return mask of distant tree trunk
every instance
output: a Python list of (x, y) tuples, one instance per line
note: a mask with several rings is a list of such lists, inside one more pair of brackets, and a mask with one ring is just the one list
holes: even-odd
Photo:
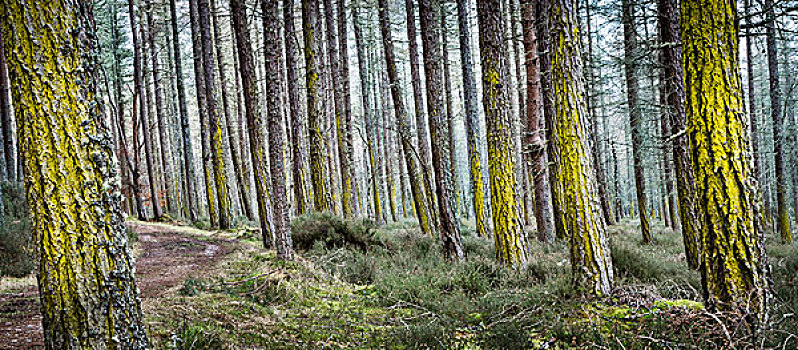
[(385, 82), (388, 80), (387, 73), (387, 66), (380, 70), (380, 82), (379, 86), (381, 95), (382, 109), (380, 116), (378, 129), (381, 130), (377, 149), (381, 154), (378, 158), (378, 163), (382, 169), (381, 183), (385, 184), (385, 198), (387, 198), (387, 211), (386, 216), (390, 212), (390, 219), (395, 222), (397, 219), (396, 212), (395, 193), (393, 179), (392, 163), (390, 160), (390, 144), (388, 136), (389, 132), (389, 126), (393, 120), (391, 118), (391, 106), (392, 102), (389, 84)]
[(11, 0), (0, 2), (0, 31), (7, 34), (4, 38), (5, 55), (10, 72), (15, 114), (20, 128), (20, 148), (23, 155), (26, 191), (31, 215), (31, 224), (38, 249), (39, 267), (38, 281), (41, 300), (45, 347), (49, 349), (104, 349), (108, 348), (145, 349), (149, 348), (126, 232), (124, 215), (122, 211), (119, 175), (101, 98), (97, 95), (100, 64), (91, 2), (51, 1), (32, 4), (24, 1)]
[(344, 134), (343, 143), (345, 146), (345, 158), (349, 172), (349, 181), (352, 188), (352, 198), (351, 202), (353, 216), (357, 216), (360, 210), (358, 203), (359, 198), (358, 183), (354, 165), (353, 152), (354, 143), (353, 142), (352, 109), (350, 92), (349, 69), (348, 36), (345, 0), (337, 0), (337, 17), (339, 48), (340, 74), (340, 86), (343, 105), (343, 114)]
[(308, 137), (310, 144), (310, 156), (311, 178), (314, 195), (314, 207), (316, 211), (328, 211), (333, 209), (332, 199), (326, 185), (327, 177), (327, 157), (324, 142), (324, 134), (321, 127), (323, 115), (321, 110), (322, 96), (320, 96), (320, 73), (321, 53), (320, 46), (322, 30), (319, 18), (319, 4), (317, 0), (302, 0), (302, 9), (306, 74), (307, 107), (308, 121)]
[(337, 37), (341, 36), (346, 38), (346, 32), (337, 32), (332, 0), (324, 0), (326, 32), (326, 40), (327, 53), (330, 63), (330, 73), (332, 80), (335, 123), (337, 138), (337, 144), (339, 164), (340, 168), (342, 210), (344, 217), (352, 217), (354, 212), (353, 188), (351, 168), (349, 156), (348, 128), (345, 109), (348, 109), (344, 102), (343, 80), (348, 78), (348, 76), (342, 76)]
[(783, 120), (782, 107), (783, 100), (780, 86), (781, 82), (779, 72), (775, 25), (776, 21), (773, 0), (765, 0), (764, 4), (766, 21), (766, 47), (769, 77), (771, 116), (773, 123), (773, 133), (775, 168), (776, 188), (777, 197), (776, 202), (778, 212), (777, 227), (783, 244), (792, 243), (792, 234), (790, 226), (789, 208), (787, 200), (787, 187), (788, 181), (784, 163), (783, 138), (782, 133), (785, 128)]
[(215, 73), (213, 57), (213, 48), (211, 28), (211, 21), (209, 0), (197, 0), (198, 4), (200, 37), (201, 37), (205, 89), (206, 91), (205, 97), (208, 116), (209, 141), (214, 173), (213, 178), (216, 189), (216, 200), (218, 207), (218, 226), (222, 229), (230, 228), (230, 201), (226, 174), (221, 120), (217, 110), (215, 94), (216, 88)]
[(176, 0), (170, 0), (171, 27), (175, 61), (178, 103), (181, 127), (182, 130), (181, 135), (184, 160), (185, 184), (189, 218), (192, 222), (197, 220), (197, 212), (195, 206), (195, 192), (196, 184), (194, 160), (189, 117), (187, 107), (185, 87), (182, 68), (181, 47), (179, 37), (178, 24), (178, 20), (176, 8)]
[(701, 270), (704, 299), (709, 310), (730, 310), (742, 312), (762, 322), (766, 316), (768, 285), (765, 263), (766, 259), (759, 230), (755, 225), (754, 213), (756, 190), (749, 179), (753, 174), (749, 166), (744, 117), (742, 111), (742, 88), (739, 74), (737, 17), (735, 1), (686, 0), (681, 3), (681, 12), (686, 94), (686, 109), (691, 157), (700, 203), (696, 207), (702, 218), (700, 233), (702, 244)]
[[(552, 71), (550, 49), (552, 45), (549, 41), (551, 37), (551, 31), (549, 18), (551, 14), (551, 0), (538, 0), (536, 4), (536, 37), (538, 41), (538, 56), (540, 72), (540, 84), (543, 108), (545, 136), (547, 144), (555, 145), (557, 138), (555, 124), (554, 91), (552, 81)], [(549, 181), (555, 236), (559, 240), (568, 240), (563, 221), (563, 203), (559, 202), (564, 198), (560, 185), (559, 166), (557, 162), (559, 149), (555, 147), (546, 147)]]
[(564, 234), (570, 239), (572, 268), (575, 285), (597, 294), (605, 294), (611, 291), (613, 280), (613, 270), (605, 224), (600, 215), (594, 173), (590, 159), (587, 139), (586, 120), (585, 82), (582, 73), (583, 60), (580, 46), (572, 44), (578, 41), (576, 5), (572, 0), (553, 0), (547, 20), (551, 37), (544, 42), (552, 44), (546, 48), (550, 53), (551, 67), (559, 67), (551, 70), (553, 118), (553, 132), (556, 138), (550, 141), (555, 145), (555, 163), (560, 162), (558, 178), (560, 190), (554, 192), (554, 196), (562, 196), (554, 202), (562, 203), (561, 211)]
[(251, 221), (254, 217), (250, 203), (248, 191), (237, 148), (237, 143), (234, 136), (234, 130), (227, 88), (228, 82), (225, 69), (222, 48), (222, 35), (219, 21), (218, 10), (215, 4), (215, 0), (209, 0), (215, 49), (216, 57), (216, 63), (219, 73), (219, 82), (222, 100), (222, 110), (224, 122), (227, 129), (227, 141), (230, 151), (234, 176), (235, 174), (239, 198), (245, 215)]
[[(244, 0), (230, 0), (230, 7), (233, 30), (237, 47), (236, 53), (240, 64), (241, 84), (243, 91), (245, 114), (249, 139), (249, 154), (253, 168), (256, 198), (258, 204), (261, 232), (264, 248), (270, 248), (273, 234), (277, 229), (271, 214), (272, 209), (266, 182), (266, 165), (263, 155), (262, 122), (258, 101), (258, 89), (255, 77), (255, 63), (250, 38), (250, 34)], [(285, 258), (291, 259), (291, 249), (286, 250), (284, 241), (278, 243), (278, 252), (282, 249)], [(286, 225), (284, 233), (275, 236), (279, 239), (287, 241), (290, 248), (290, 233)], [(279, 245), (283, 245), (281, 249)]]
[(479, 115), (477, 103), (477, 88), (475, 75), (473, 69), (473, 60), (471, 50), (471, 40), (468, 7), (468, 0), (457, 0), (460, 49), (463, 81), (464, 103), (466, 112), (465, 121), (469, 160), (470, 180), (475, 217), (476, 230), (478, 235), (484, 237), (492, 237), (492, 232), (490, 225), (492, 220), (490, 208), (486, 206), (486, 185), (483, 175), (484, 158), (482, 151), (480, 137), (482, 133), (480, 126)]
[(407, 164), (416, 211), (422, 232), (426, 234), (433, 234), (435, 219), (432, 219), (431, 210), (429, 205), (430, 201), (425, 196), (425, 175), (419, 168), (417, 161), (414, 157), (410, 126), (408, 122), (399, 84), (390, 25), (387, 12), (388, 11), (387, 0), (378, 0), (380, 29), (382, 40), (384, 55), (386, 61), (391, 93), (393, 98), (396, 117), (396, 124), (402, 144), (404, 156)]
[(483, 104), (485, 111), (487, 130), (488, 152), (495, 247), (497, 260), (505, 266), (519, 268), (527, 265), (528, 258), (528, 247), (521, 220), (517, 189), (517, 183), (513, 153), (512, 132), (513, 115), (509, 108), (511, 96), (509, 90), (510, 74), (508, 65), (507, 28), (501, 12), (500, 0), (478, 1), (478, 20), (480, 28), (480, 45), (483, 85)]
[(195, 84), (197, 92), (197, 97), (198, 113), (200, 117), (201, 150), (206, 198), (206, 203), (211, 226), (216, 227), (218, 224), (218, 215), (214, 195), (213, 177), (211, 172), (210, 155), (208, 136), (207, 120), (208, 110), (206, 95), (213, 91), (206, 91), (204, 72), (204, 67), (199, 20), (199, 15), (197, 3), (198, 0), (189, 0), (192, 37), (193, 58), (194, 62)]
[(692, 165), (690, 161), (688, 150), (688, 140), (686, 135), (687, 121), (684, 106), (684, 79), (682, 67), (682, 53), (681, 46), (674, 44), (681, 42), (679, 23), (679, 10), (676, 0), (658, 0), (658, 7), (660, 35), (663, 46), (662, 56), (664, 72), (664, 80), (667, 97), (667, 111), (671, 128), (672, 148), (677, 186), (678, 206), (682, 232), (688, 266), (694, 269), (699, 268), (701, 250), (700, 231), (701, 220), (698, 215), (699, 211), (696, 207), (698, 198), (696, 191)]
[(352, 7), (352, 20), (354, 25), (354, 29), (359, 71), (361, 82), (361, 95), (364, 114), (366, 138), (366, 146), (371, 178), (370, 180), (373, 203), (373, 207), (374, 217), (377, 222), (383, 222), (383, 218), (378, 179), (376, 158), (374, 140), (375, 127), (373, 121), (373, 108), (371, 104), (370, 93), (371, 87), (364, 49), (362, 23), (360, 23), (357, 7)]
[(537, 39), (534, 26), (535, 20), (534, 13), (535, 1), (528, 1), (521, 5), (524, 40), (527, 83), (527, 97), (526, 112), (527, 122), (525, 136), (525, 153), (531, 166), (534, 184), (535, 202), (534, 207), (536, 222), (537, 237), (539, 241), (548, 243), (553, 241), (553, 225), (550, 204), (550, 190), (547, 175), (547, 150), (545, 136), (542, 129), (544, 125), (541, 115), (541, 104)]
[(163, 108), (163, 102), (161, 84), (160, 71), (155, 43), (155, 27), (151, 12), (153, 10), (151, 0), (146, 0), (145, 4), (146, 8), (146, 17), (148, 32), (148, 38), (153, 80), (155, 104), (155, 115), (157, 119), (158, 127), (160, 150), (160, 157), (163, 175), (163, 180), (165, 192), (166, 205), (168, 212), (174, 212), (176, 208), (172, 199), (172, 182), (173, 184), (171, 165), (172, 161), (170, 147), (168, 140), (166, 114)]
[[(280, 61), (282, 56), (281, 47), (282, 38), (278, 26), (264, 26), (265, 35), (264, 39), (266, 58), (265, 74), (267, 80), (265, 93), (267, 97), (268, 118), (270, 165), (273, 195), (274, 195), (273, 206), (275, 243), (278, 257), (284, 260), (292, 260), (293, 252), (289, 222), (289, 213), (285, 181), (283, 133), (283, 116), (280, 98), (282, 91), (282, 84), (279, 78)], [(262, 0), (262, 13), (264, 17), (264, 24), (275, 23), (279, 22), (278, 0)]]
[[(113, 88), (114, 100), (116, 105), (115, 114), (111, 118), (112, 120), (109, 126), (113, 131), (117, 149), (117, 156), (121, 178), (121, 191), (125, 199), (123, 202), (123, 210), (127, 210), (128, 213), (132, 213), (134, 205), (130, 191), (131, 183), (129, 176), (130, 171), (126, 138), (124, 124), (124, 114), (122, 88), (123, 80), (119, 47), (122, 43), (119, 36), (121, 29), (118, 23), (118, 3), (115, 1), (110, 2), (112, 47), (113, 65)], [(2, 34), (0, 32), (0, 86), (0, 112), (5, 105), (6, 111), (10, 107), (8, 100), (2, 101), (3, 97), (8, 98), (7, 91), (7, 86), (2, 84), (7, 83), (7, 75), (5, 59), (3, 52)], [(7, 117), (3, 113), (2, 118)], [(7, 157), (3, 159), (8, 161)]]
[(440, 236), (443, 244), (444, 256), (450, 260), (459, 260), (465, 257), (462, 245), (462, 241), (455, 209), (454, 184), (451, 162), (450, 144), (454, 141), (449, 138), (449, 123), (444, 110), (446, 106), (444, 102), (444, 65), (441, 47), (441, 17), (442, 11), (441, 0), (419, 0), (419, 14), (421, 27), (427, 97), (427, 112), (429, 120), (432, 151), (432, 159), (435, 177)]
[(643, 136), (642, 113), (638, 101), (639, 87), (637, 61), (639, 57), (637, 42), (633, 0), (622, 0), (622, 17), (624, 32), (624, 64), (627, 94), (627, 102), (629, 113), (632, 142), (633, 165), (638, 208), (643, 244), (651, 244), (653, 240), (650, 229), (647, 205), (642, 148)]
[[(140, 62), (140, 52), (135, 49), (138, 45), (134, 45), (134, 81), (133, 100), (131, 112), (132, 116), (132, 126), (133, 130), (132, 134), (134, 166), (131, 169), (131, 177), (134, 196), (136, 203), (137, 218), (140, 220), (146, 220), (146, 211), (143, 202), (141, 181), (140, 183), (141, 173), (139, 144), (139, 128), (140, 128), (138, 112), (141, 108), (137, 108), (141, 103), (141, 97), (137, 98), (140, 94), (141, 75), (137, 67), (136, 63)], [(131, 32), (136, 44), (138, 40), (134, 19), (135, 13), (133, 0), (129, 0), (128, 5), (129, 15), (131, 19)], [(124, 134), (124, 118), (119, 119), (121, 133)]]
[(615, 225), (613, 213), (610, 205), (609, 194), (607, 187), (606, 173), (604, 167), (603, 155), (600, 149), (598, 123), (599, 119), (596, 114), (596, 107), (594, 103), (595, 96), (594, 92), (601, 87), (596, 86), (597, 83), (595, 79), (593, 48), (593, 39), (591, 15), (591, 6), (589, 1), (585, 1), (586, 13), (588, 48), (586, 63), (586, 74), (590, 86), (588, 89), (587, 107), (590, 114), (590, 128), (591, 150), (596, 176), (597, 185), (602, 212), (605, 222), (609, 225)]
[[(414, 104), (414, 109), (416, 121), (417, 145), (421, 168), (424, 172), (425, 179), (429, 180), (432, 175), (432, 164), (430, 158), (430, 154), (427, 119), (425, 114), (422, 87), (422, 80), (420, 76), (420, 69), (414, 4), (418, 1), (410, 0), (405, 0), (406, 7), (407, 23), (408, 46), (411, 72), (411, 83), (413, 88)], [(431, 183), (425, 183), (427, 196), (434, 198), (432, 194), (434, 190)]]
[(4, 162), (3, 166), (6, 179), (16, 179), (16, 155), (13, 146), (13, 130), (11, 115), (10, 91), (9, 82), (8, 69), (4, 52), (3, 38), (3, 34), (0, 32), (0, 126), (2, 126), (2, 137)]
[[(134, 50), (134, 89), (138, 93), (139, 101), (139, 116), (142, 133), (144, 144), (145, 154), (152, 206), (153, 208), (153, 218), (156, 220), (161, 218), (162, 214), (157, 191), (157, 183), (155, 180), (155, 169), (152, 155), (149, 122), (146, 108), (145, 95), (146, 86), (143, 83), (143, 64), (141, 56), (143, 50), (138, 39), (138, 30), (135, 19), (136, 15), (133, 5), (133, 0), (129, 0), (130, 20)], [(139, 219), (147, 219), (143, 215)], [(134, 127), (134, 134), (138, 131)], [(141, 214), (145, 215), (142, 210)]]
[(283, 2), (284, 26), (284, 34), (286, 49), (286, 75), (290, 114), (290, 122), (291, 136), (294, 141), (294, 145), (292, 149), (292, 169), (294, 192), (294, 199), (297, 215), (305, 214), (308, 210), (308, 196), (306, 192), (307, 180), (307, 176), (304, 165), (305, 163), (305, 158), (301, 140), (304, 133), (301, 118), (300, 99), (297, 69), (298, 50), (295, 32), (294, 15), (294, 0), (287, 0)]
[(452, 212), (457, 216), (460, 207), (459, 198), (460, 189), (458, 178), (455, 135), (454, 136), (455, 127), (451, 81), (451, 74), (450, 70), (448, 36), (449, 35), (447, 22), (448, 12), (444, 2), (441, 3), (441, 21), (440, 26), (442, 32), (441, 36), (443, 51), (442, 57), (444, 84), (447, 128), (447, 137), (449, 141), (448, 149), (449, 157), (449, 165), (452, 176), (452, 195), (453, 199)]

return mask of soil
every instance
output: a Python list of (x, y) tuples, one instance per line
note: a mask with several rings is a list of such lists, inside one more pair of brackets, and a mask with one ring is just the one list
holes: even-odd
[[(143, 300), (158, 298), (179, 288), (189, 275), (213, 266), (236, 248), (236, 242), (232, 240), (201, 238), (160, 225), (153, 225), (145, 223), (129, 223), (130, 227), (138, 234), (138, 255), (136, 259), (136, 276)], [(37, 287), (33, 285), (0, 293), (0, 350), (12, 350), (23, 349), (27, 350), (44, 349), (42, 325), (42, 317), (39, 311), (39, 297)]]

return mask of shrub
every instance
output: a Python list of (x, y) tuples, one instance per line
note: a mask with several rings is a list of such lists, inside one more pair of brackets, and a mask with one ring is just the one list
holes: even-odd
[(376, 232), (374, 223), (369, 220), (359, 220), (355, 221), (343, 219), (330, 213), (313, 213), (308, 215), (298, 217), (292, 221), (291, 225), (294, 247), (301, 250), (308, 250), (314, 247), (316, 242), (320, 242), (327, 248), (354, 247), (362, 251), (366, 251), (370, 247), (381, 243), (374, 237)]
[(201, 325), (184, 324), (172, 335), (172, 349), (181, 350), (219, 350), (223, 349), (223, 344), (218, 334), (215, 333), (207, 329)]
[(3, 182), (0, 185), (0, 192), (3, 210), (0, 216), (0, 275), (5, 275), (13, 277), (23, 277), (28, 275), (35, 269), (35, 250), (24, 189), (21, 183)]

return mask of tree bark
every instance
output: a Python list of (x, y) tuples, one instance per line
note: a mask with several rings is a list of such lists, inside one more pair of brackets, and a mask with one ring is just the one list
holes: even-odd
[(441, 22), (442, 8), (440, 0), (419, 0), (419, 13), (422, 37), (427, 103), (427, 115), (429, 120), (432, 157), (432, 162), (435, 174), (435, 182), (440, 235), (443, 245), (444, 256), (448, 259), (456, 261), (464, 258), (458, 220), (456, 215), (450, 147), (451, 143), (449, 128), (449, 111), (445, 111), (444, 90), (445, 66), (441, 44)]
[[(16, 116), (20, 129), (20, 142), (32, 228), (38, 248), (39, 268), (38, 279), (46, 349), (145, 349), (149, 348), (126, 232), (125, 221), (121, 206), (120, 180), (108, 127), (104, 117), (102, 98), (97, 94), (100, 65), (92, 9), (90, 2), (58, 0), (39, 3), (34, 7), (23, 1), (0, 1), (0, 30), (8, 35), (3, 37), (12, 80)], [(49, 67), (46, 72), (36, 67)]]
[(528, 263), (528, 247), (524, 232), (519, 205), (512, 138), (513, 114), (509, 108), (511, 96), (509, 91), (510, 75), (508, 64), (507, 26), (502, 15), (500, 0), (485, 0), (477, 4), (480, 33), (480, 48), (482, 67), (483, 95), (483, 103), (487, 128), (488, 154), (495, 247), (497, 260), (508, 267), (521, 268)]
[(434, 222), (429, 205), (430, 201), (425, 195), (425, 175), (419, 168), (416, 158), (414, 158), (410, 127), (408, 122), (400, 88), (394, 54), (393, 41), (387, 11), (387, 0), (378, 0), (380, 29), (384, 56), (386, 61), (391, 93), (394, 103), (394, 108), (396, 115), (396, 126), (402, 143), (403, 153), (407, 164), (416, 211), (421, 229), (423, 233), (433, 235), (434, 231)]
[(624, 44), (625, 60), (624, 65), (627, 94), (627, 107), (629, 111), (632, 142), (632, 148), (634, 175), (638, 209), (643, 243), (648, 244), (653, 243), (649, 222), (646, 191), (642, 149), (643, 136), (642, 111), (638, 103), (639, 95), (639, 86), (637, 61), (639, 57), (636, 34), (636, 26), (634, 16), (634, 6), (630, 0), (622, 0), (622, 17), (624, 32)]
[(4, 34), (0, 33), (0, 126), (2, 126), (2, 147), (4, 164), (2, 165), (5, 178), (12, 180), (17, 178), (16, 169), (16, 153), (13, 147), (13, 125), (11, 117), (11, 108), (8, 69), (4, 52), (3, 35)]
[(290, 0), (283, 1), (284, 27), (284, 34), (286, 49), (286, 69), (287, 89), (289, 101), (291, 138), (295, 141), (292, 150), (292, 169), (295, 212), (299, 215), (305, 214), (308, 210), (308, 195), (306, 191), (307, 181), (307, 176), (305, 168), (305, 157), (302, 145), (303, 126), (301, 118), (300, 99), (297, 70), (298, 50), (295, 31), (294, 16), (294, 1)]
[[(244, 0), (230, 0), (230, 7), (233, 30), (237, 48), (236, 53), (240, 64), (241, 84), (242, 88), (249, 141), (249, 154), (253, 168), (256, 198), (258, 206), (262, 239), (265, 249), (271, 246), (273, 233), (276, 229), (271, 213), (272, 208), (266, 182), (266, 166), (263, 154), (264, 150), (262, 138), (262, 121), (258, 101), (258, 88), (255, 76), (255, 63), (250, 38), (250, 33)], [(287, 232), (279, 238), (290, 240), (290, 233)]]
[[(742, 88), (739, 74), (737, 17), (735, 1), (686, 0), (681, 3), (682, 37), (684, 60), (689, 147), (700, 203), (696, 207), (701, 214), (702, 224), (699, 231), (702, 243), (701, 275), (705, 305), (711, 310), (738, 310), (763, 322), (766, 315), (768, 283), (760, 232), (755, 224), (755, 204), (756, 189), (750, 179), (753, 173), (750, 169), (742, 102)], [(711, 100), (705, 96), (715, 96)]]

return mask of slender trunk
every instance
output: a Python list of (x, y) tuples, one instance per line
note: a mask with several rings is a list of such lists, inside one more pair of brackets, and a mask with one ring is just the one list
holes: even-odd
[(292, 170), (294, 190), (294, 199), (297, 215), (305, 214), (308, 210), (308, 195), (306, 191), (307, 181), (307, 176), (304, 165), (305, 163), (305, 157), (301, 140), (304, 133), (301, 117), (299, 88), (298, 83), (297, 64), (298, 48), (295, 31), (294, 16), (294, 1), (288, 0), (283, 2), (284, 26), (284, 34), (286, 49), (286, 77), (290, 112), (291, 136), (294, 141), (294, 145), (292, 149)]
[[(265, 249), (271, 246), (273, 234), (277, 229), (271, 214), (272, 208), (266, 182), (266, 166), (263, 154), (262, 127), (262, 121), (258, 101), (258, 88), (255, 76), (255, 61), (250, 39), (250, 33), (244, 0), (230, 0), (230, 7), (233, 30), (235, 36), (236, 50), (240, 66), (241, 84), (243, 90), (244, 108), (249, 139), (249, 154), (253, 168), (256, 198), (258, 206), (262, 239)], [(285, 231), (278, 238), (285, 241), (279, 243), (285, 248), (286, 239), (290, 248), (290, 233), (286, 225)], [(290, 250), (282, 250), (286, 255), (290, 259)], [(284, 207), (285, 212), (287, 216), (287, 207)]]
[(774, 160), (775, 166), (776, 188), (776, 203), (778, 212), (777, 227), (783, 244), (792, 243), (792, 236), (787, 198), (787, 185), (788, 181), (784, 161), (784, 154), (783, 145), (785, 141), (782, 134), (785, 129), (782, 112), (783, 102), (781, 88), (776, 40), (776, 21), (773, 0), (765, 0), (764, 4), (766, 21), (766, 48), (769, 77), (771, 116), (773, 123)]
[[(268, 118), (270, 166), (273, 195), (274, 234), (278, 257), (284, 260), (292, 260), (293, 252), (289, 222), (289, 214), (285, 180), (283, 132), (283, 110), (280, 105), (280, 98), (282, 86), (279, 76), (282, 37), (278, 27), (264, 25), (265, 34), (264, 38), (266, 59), (265, 71)], [(261, 4), (264, 24), (279, 23), (278, 0), (263, 0)]]
[[(360, 197), (357, 184), (358, 183), (354, 165), (353, 154), (353, 133), (350, 89), (349, 72), (349, 62), (347, 26), (345, 0), (337, 0), (337, 17), (339, 48), (340, 74), (340, 92), (343, 104), (343, 115), (344, 133), (343, 142), (345, 150), (345, 155), (341, 157), (346, 161), (349, 172), (349, 180), (352, 191), (351, 209), (354, 216), (358, 216), (360, 209), (358, 203)], [(341, 169), (344, 167), (342, 162)]]
[(385, 60), (387, 65), (391, 94), (393, 98), (396, 117), (396, 125), (402, 144), (403, 152), (407, 165), (414, 199), (414, 203), (420, 226), (423, 233), (433, 235), (435, 220), (432, 217), (428, 199), (425, 195), (425, 174), (420, 169), (414, 154), (411, 136), (411, 130), (408, 121), (401, 93), (398, 77), (392, 37), (387, 11), (387, 0), (378, 0), (380, 29)]
[(5, 57), (3, 39), (3, 34), (0, 32), (0, 126), (2, 126), (2, 149), (4, 158), (3, 171), (7, 179), (11, 180), (16, 179), (16, 155), (13, 146), (13, 125), (11, 115), (10, 90), (9, 83), (8, 68)]
[(196, 183), (192, 141), (189, 118), (187, 107), (185, 87), (182, 68), (181, 47), (179, 38), (178, 23), (178, 19), (176, 9), (176, 0), (170, 0), (171, 27), (174, 49), (178, 102), (180, 117), (184, 165), (186, 194), (189, 218), (192, 222), (197, 220), (197, 212), (195, 206), (195, 193)]
[(486, 190), (487, 185), (483, 177), (483, 171), (484, 157), (482, 151), (480, 137), (482, 133), (480, 126), (479, 115), (477, 103), (477, 90), (476, 79), (473, 69), (473, 59), (471, 51), (471, 40), (468, 7), (468, 0), (457, 0), (461, 61), (463, 81), (464, 103), (466, 112), (465, 123), (467, 138), (471, 187), (475, 217), (476, 230), (478, 235), (482, 237), (491, 237), (492, 231), (490, 226), (492, 218), (490, 209), (487, 205)]
[(653, 243), (649, 222), (646, 194), (642, 147), (643, 138), (642, 111), (638, 102), (639, 87), (637, 61), (639, 56), (636, 34), (636, 25), (634, 17), (634, 6), (631, 0), (622, 0), (622, 18), (624, 31), (625, 73), (627, 94), (627, 107), (629, 111), (631, 132), (634, 175), (642, 238), (644, 245)]
[(441, 23), (442, 7), (441, 0), (420, 0), (419, 5), (419, 13), (422, 37), (427, 103), (427, 114), (429, 119), (432, 156), (432, 163), (435, 174), (435, 183), (439, 224), (444, 256), (448, 259), (456, 261), (465, 258), (455, 207), (453, 176), (451, 163), (449, 121), (452, 117), (445, 114), (444, 88), (445, 70), (444, 55), (441, 48)]
[(535, 199), (534, 208), (538, 241), (547, 242), (553, 242), (553, 225), (550, 204), (550, 190), (547, 177), (547, 150), (545, 136), (542, 129), (544, 125), (541, 113), (541, 104), (537, 39), (534, 26), (535, 20), (534, 13), (535, 1), (528, 1), (522, 5), (522, 19), (524, 31), (525, 58), (527, 82), (527, 95), (526, 114), (527, 120), (525, 138), (527, 160), (531, 165), (530, 171), (533, 175)]
[[(17, 35), (4, 37), (5, 55), (10, 71), (13, 98), (18, 123), (27, 197), (31, 216), (31, 226), (38, 250), (39, 266), (38, 280), (45, 348), (50, 349), (149, 349), (133, 263), (128, 245), (116, 161), (98, 87), (100, 64), (91, 2), (51, 1), (38, 3), (34, 6), (24, 1), (11, 0), (0, 2), (0, 31)], [(49, 67), (46, 71), (38, 67)]]

